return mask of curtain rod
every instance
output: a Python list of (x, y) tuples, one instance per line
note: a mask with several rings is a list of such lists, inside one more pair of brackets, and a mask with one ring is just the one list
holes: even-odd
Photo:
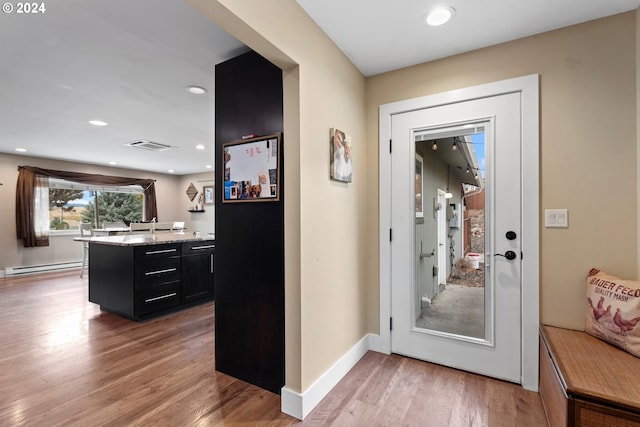
[[(24, 168), (35, 168), (47, 171), (56, 172), (60, 172), (62, 171), (50, 170), (46, 169), (37, 167), (21, 165), (18, 165), (17, 170), (19, 171)], [(149, 180), (154, 182), (158, 182), (157, 181), (156, 179), (142, 178), (133, 178), (125, 177), (123, 178), (132, 179)], [(96, 175), (101, 176), (112, 177), (111, 175), (95, 174), (90, 174), (82, 172), (77, 172), (78, 173), (82, 174), (91, 175)], [(72, 173), (76, 173), (76, 172), (72, 172)], [(60, 178), (63, 179), (65, 178)]]

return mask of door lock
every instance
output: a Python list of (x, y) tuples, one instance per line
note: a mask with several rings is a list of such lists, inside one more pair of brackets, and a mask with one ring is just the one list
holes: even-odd
[(512, 260), (516, 259), (517, 256), (515, 252), (510, 250), (508, 251), (507, 251), (503, 254), (496, 254), (493, 256), (499, 256), (504, 257), (508, 260)]

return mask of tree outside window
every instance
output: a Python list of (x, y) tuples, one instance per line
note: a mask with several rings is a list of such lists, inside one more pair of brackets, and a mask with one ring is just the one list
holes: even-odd
[[(105, 222), (140, 222), (143, 218), (143, 194), (126, 192), (95, 191), (61, 188), (58, 184), (57, 188), (49, 188), (49, 226), (51, 231), (62, 230), (77, 230), (81, 222), (91, 223), (93, 228), (100, 228)], [(96, 210), (96, 199), (98, 209)]]
[[(78, 228), (78, 215), (73, 205), (68, 205), (71, 201), (82, 198), (84, 192), (80, 190), (76, 190), (53, 188), (49, 188), (49, 201), (50, 211), (49, 215), (50, 221), (50, 230), (66, 230), (71, 228), (70, 225), (73, 224), (73, 228)], [(67, 213), (67, 217), (65, 221), (65, 213)]]
[[(138, 222), (142, 220), (143, 210), (143, 194), (137, 194), (114, 192), (106, 192), (100, 191), (94, 193), (94, 198), (87, 205), (82, 214), (82, 222), (88, 222), (92, 223), (94, 227), (99, 227), (107, 222)], [(96, 199), (98, 208), (96, 216)]]

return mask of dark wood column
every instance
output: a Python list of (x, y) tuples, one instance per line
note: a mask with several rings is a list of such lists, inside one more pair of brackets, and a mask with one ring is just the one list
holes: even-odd
[[(278, 393), (284, 383), (284, 175), (280, 173), (280, 200), (252, 203), (222, 203), (223, 182), (223, 144), (249, 134), (264, 135), (283, 132), (283, 100), (282, 71), (255, 52), (249, 52), (216, 66), (215, 105), (216, 146), (215, 175), (216, 184), (215, 209), (216, 254), (215, 259), (215, 346), (216, 370)], [(283, 135), (279, 159), (282, 172), (286, 151), (286, 135)]]

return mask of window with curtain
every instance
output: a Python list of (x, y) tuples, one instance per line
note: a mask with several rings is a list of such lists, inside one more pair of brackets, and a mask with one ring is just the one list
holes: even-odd
[(102, 186), (76, 183), (64, 180), (50, 178), (49, 183), (49, 225), (52, 235), (67, 230), (78, 230), (80, 222), (91, 223), (93, 227), (104, 227), (104, 223), (118, 223), (138, 222), (143, 220), (144, 210), (144, 191), (139, 185), (117, 186)]
[(52, 170), (28, 166), (18, 166), (19, 173), (16, 190), (16, 222), (17, 238), (23, 240), (24, 247), (48, 246), (50, 225), (49, 212), (50, 207), (49, 192), (49, 178), (96, 186), (138, 186), (142, 189), (143, 197), (143, 219), (158, 218), (155, 191), (155, 181), (151, 179), (143, 179), (120, 177), (96, 174), (90, 174)]

